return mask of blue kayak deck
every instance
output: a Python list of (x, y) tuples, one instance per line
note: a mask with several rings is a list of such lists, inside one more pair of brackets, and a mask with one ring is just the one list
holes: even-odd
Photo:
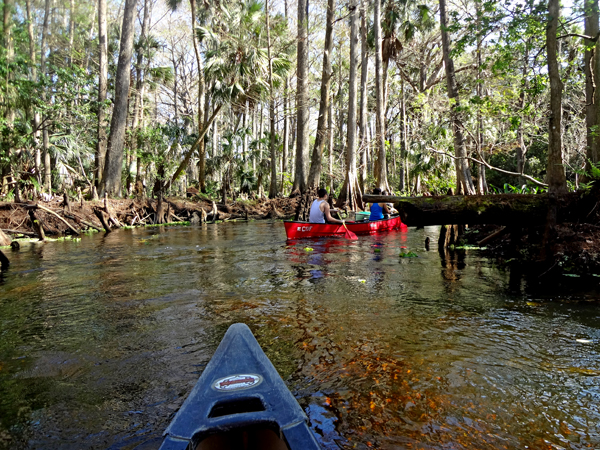
[(188, 397), (164, 433), (165, 438), (159, 450), (195, 450), (201, 442), (209, 437), (216, 441), (215, 435), (232, 436), (244, 430), (272, 430), (279, 439), (291, 450), (314, 450), (321, 449), (307, 424), (308, 420), (305, 414), (254, 337), (250, 329), (245, 324), (237, 323), (229, 328), (211, 360)]

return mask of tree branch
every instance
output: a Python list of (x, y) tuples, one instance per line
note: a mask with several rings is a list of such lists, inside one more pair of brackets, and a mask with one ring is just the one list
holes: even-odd
[(508, 175), (515, 176), (519, 176), (524, 178), (539, 186), (547, 187), (548, 185), (526, 174), (508, 171), (492, 166), (485, 161), (481, 161), (469, 156), (463, 157), (455, 157), (455, 156), (445, 152), (435, 150), (431, 148), (428, 148), (431, 152), (441, 154), (450, 157), (454, 159), (467, 159), (482, 165), (491, 170)]

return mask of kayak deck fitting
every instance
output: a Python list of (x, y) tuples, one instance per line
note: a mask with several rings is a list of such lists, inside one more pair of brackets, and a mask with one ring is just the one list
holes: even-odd
[(247, 325), (240, 323), (230, 326), (212, 358), (190, 394), (166, 430), (160, 450), (206, 450), (210, 449), (229, 450), (261, 449), (288, 450), (316, 450), (321, 449), (307, 423), (307, 417), (254, 337)]

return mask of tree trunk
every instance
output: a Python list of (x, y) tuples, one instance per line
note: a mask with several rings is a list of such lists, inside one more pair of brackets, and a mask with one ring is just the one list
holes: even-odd
[[(33, 25), (33, 20), (31, 8), (31, 0), (26, 0), (27, 27), (29, 39), (29, 52), (31, 68), (31, 81), (37, 82), (36, 48)], [(41, 152), (39, 146), (39, 140), (40, 134), (39, 130), (41, 122), (40, 114), (37, 110), (33, 110), (33, 138), (35, 150), (34, 163), (35, 171), (35, 175), (38, 183), (41, 185), (41, 169), (42, 165), (41, 160)]]
[[(529, 50), (527, 45), (523, 61), (522, 76), (522, 82), (523, 84), (520, 92), (519, 103), (519, 109), (521, 117), (517, 131), (517, 136), (518, 144), (516, 157), (517, 161), (517, 172), (523, 174), (525, 167), (525, 158), (527, 150), (525, 146), (523, 119), (523, 108), (525, 107), (527, 80), (527, 74), (529, 70)], [(523, 184), (525, 181), (522, 176), (519, 181)]]
[(319, 111), (317, 130), (312, 155), (308, 184), (308, 188), (318, 188), (320, 182), (320, 178), (322, 167), (322, 159), (326, 138), (326, 128), (330, 97), (330, 87), (332, 74), (331, 61), (333, 46), (333, 27), (335, 8), (335, 0), (328, 0), (325, 40), (324, 48)]
[(443, 56), (446, 72), (447, 87), (451, 108), (451, 118), (453, 126), (455, 154), (456, 157), (455, 162), (457, 189), (458, 193), (472, 195), (475, 191), (468, 163), (465, 143), (462, 128), (460, 113), (460, 99), (458, 91), (453, 59), (450, 56), (450, 38), (448, 32), (448, 16), (446, 8), (446, 0), (439, 0)]
[(385, 104), (383, 80), (382, 38), (381, 21), (381, 0), (375, 0), (374, 5), (374, 12), (375, 56), (376, 102), (376, 137), (377, 159), (376, 171), (375, 175), (377, 187), (385, 190), (389, 189), (387, 178), (385, 135)]
[[(196, 17), (195, 0), (190, 0), (191, 11), (192, 15), (192, 37), (198, 71), (198, 133), (201, 134), (207, 127), (207, 121), (206, 114), (204, 110), (205, 84), (203, 65), (203, 61), (200, 54), (196, 33)], [(197, 142), (199, 159), (198, 163), (199, 179), (199, 188), (204, 194), (206, 191), (206, 171), (205, 167), (206, 163), (206, 155), (204, 138)], [(172, 180), (175, 180), (175, 175)]]
[(124, 150), (124, 145), (128, 108), (128, 101), (130, 82), (130, 67), (132, 55), (135, 26), (134, 21), (136, 6), (136, 0), (126, 0), (125, 4), (121, 37), (119, 57), (116, 76), (114, 105), (108, 144), (108, 148), (101, 188), (102, 193), (107, 193), (113, 196), (121, 196), (121, 180)]
[[(586, 48), (584, 61), (586, 80), (586, 115), (587, 137), (587, 150), (586, 154), (587, 158), (586, 167), (588, 174), (590, 171), (590, 163), (598, 163), (600, 156), (600, 45), (597, 41), (585, 40), (585, 44)], [(597, 37), (599, 30), (599, 13), (598, 0), (585, 0), (585, 35), (593, 37)]]
[(307, 189), (309, 146), (309, 131), (308, 78), (309, 74), (308, 67), (309, 63), (308, 54), (308, 0), (298, 0), (298, 26), (297, 61), (297, 90), (296, 97), (297, 119), (297, 134), (295, 175), (292, 192), (297, 191), (304, 193)]
[(99, 41), (99, 76), (98, 99), (97, 128), (97, 141), (96, 150), (95, 185), (99, 188), (102, 182), (107, 148), (107, 138), (106, 134), (107, 118), (106, 106), (105, 104), (107, 96), (108, 60), (108, 52), (107, 43), (108, 39), (107, 28), (107, 0), (98, 0), (98, 21), (99, 31), (98, 35)]
[[(149, 9), (150, 5), (150, 0), (144, 0), (144, 7), (142, 25), (140, 37), (141, 47), (138, 51), (135, 68), (136, 74), (136, 85), (134, 101), (134, 106), (132, 126), (131, 149), (131, 162), (136, 159), (139, 166), (139, 159), (137, 156), (138, 137), (143, 115), (142, 100), (144, 93), (144, 75), (143, 62), (144, 56), (148, 57), (147, 52), (147, 36), (150, 19), (150, 13)], [(131, 167), (128, 166), (127, 178), (128, 186), (132, 184), (131, 173)], [(138, 177), (136, 172), (136, 182)]]
[(269, 7), (269, 0), (265, 0), (265, 17), (267, 33), (268, 70), (269, 92), (269, 108), (270, 130), (269, 146), (270, 148), (270, 160), (271, 175), (269, 191), (269, 198), (274, 199), (277, 195), (278, 188), (277, 177), (277, 161), (275, 143), (275, 99), (274, 95), (272, 58), (270, 29), (269, 18), (270, 14)]
[(329, 105), (328, 118), (327, 136), (328, 144), (328, 153), (329, 157), (328, 172), (329, 192), (329, 195), (332, 196), (334, 191), (333, 168), (333, 158), (334, 144), (333, 121), (333, 104), (331, 101)]
[[(481, 6), (478, 2), (476, 6), (477, 12), (477, 25), (478, 29), (477, 46), (477, 95), (479, 99), (482, 99), (483, 93), (482, 60), (481, 13)], [(477, 113), (477, 140), (476, 144), (478, 153), (480, 158), (484, 160), (483, 147), (483, 142), (484, 138), (483, 129), (483, 121), (481, 109), (481, 106), (478, 106)], [(485, 166), (479, 163), (477, 167), (478, 171), (477, 193), (481, 195), (487, 193), (487, 184), (485, 178)]]
[(562, 159), (562, 133), (561, 129), (562, 109), (562, 93), (563, 85), (560, 77), (559, 68), (557, 57), (558, 49), (557, 33), (560, 11), (559, 0), (549, 0), (548, 5), (549, 21), (546, 33), (546, 39), (548, 58), (548, 72), (550, 84), (550, 105), (549, 134), (547, 176), (546, 181), (549, 187), (549, 192), (559, 194), (566, 193), (567, 189), (565, 171)]
[[(3, 46), (5, 50), (5, 59), (7, 73), (5, 82), (11, 85), (14, 78), (11, 65), (14, 61), (14, 42), (12, 34), (13, 26), (14, 0), (4, 0), (3, 11)], [(14, 181), (13, 173), (14, 163), (13, 159), (14, 151), (13, 147), (12, 132), (0, 138), (1, 152), (6, 157), (8, 157), (7, 166), (4, 167), (2, 172), (8, 175), (7, 181), (10, 183)], [(5, 126), (8, 130), (13, 129), (15, 114), (13, 107), (13, 101), (5, 97), (3, 99)], [(18, 193), (18, 185), (14, 185), (15, 193)], [(8, 92), (8, 85), (6, 89)]]
[(340, 208), (346, 201), (351, 210), (356, 210), (360, 207), (362, 210), (361, 194), (356, 172), (356, 153), (357, 119), (357, 77), (358, 55), (358, 13), (357, 0), (351, 0), (350, 8), (350, 62), (349, 85), (347, 134), (346, 169), (345, 179), (337, 204)]
[(74, 19), (75, 11), (75, 0), (70, 0), (69, 15), (69, 45), (68, 52), (69, 56), (68, 61), (69, 65), (73, 65), (73, 57), (74, 39), (75, 17)]
[(408, 135), (407, 137), (408, 129), (407, 125), (406, 108), (405, 89), (404, 78), (401, 81), (401, 147), (400, 161), (401, 160), (399, 189), (401, 193), (406, 190), (407, 186), (407, 173), (406, 168), (405, 169), (408, 150)]
[(360, 11), (361, 23), (360, 35), (361, 43), (361, 69), (360, 92), (359, 130), (360, 161), (359, 182), (361, 191), (365, 193), (365, 185), (367, 177), (367, 163), (368, 143), (366, 130), (368, 117), (367, 115), (368, 97), (367, 87), (368, 85), (368, 63), (369, 59), (368, 54), (367, 29), (366, 16), (367, 12), (365, 2), (365, 0), (361, 0), (361, 7)]
[[(49, 150), (49, 140), (48, 125), (46, 122), (46, 117), (42, 117), (42, 122), (44, 125), (42, 133), (43, 137), (43, 148), (44, 170), (43, 185), (45, 190), (49, 193), (51, 193), (51, 160)], [(51, 11), (50, 8), (50, 0), (45, 0), (45, 9), (42, 33), (40, 68), (41, 75), (44, 76), (46, 72), (46, 49), (48, 37), (48, 31)], [(44, 89), (42, 93), (42, 101), (46, 102), (46, 93)]]

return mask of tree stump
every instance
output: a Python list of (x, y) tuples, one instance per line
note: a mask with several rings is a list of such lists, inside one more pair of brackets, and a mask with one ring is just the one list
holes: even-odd
[(68, 194), (66, 191), (63, 194), (63, 207), (65, 212), (71, 213), (71, 206)]
[(94, 213), (98, 218), (102, 224), (102, 225), (107, 233), (112, 231), (108, 221), (109, 221), (109, 219), (107, 215), (102, 209), (98, 207), (94, 207), (93, 209)]
[(165, 223), (165, 206), (163, 200), (162, 193), (159, 193), (158, 198), (157, 207), (156, 211), (155, 224), (161, 224)]
[(215, 202), (213, 200), (212, 204), (212, 208), (211, 212), (212, 216), (212, 223), (215, 223), (219, 215), (217, 207)]
[(0, 246), (7, 246), (11, 245), (12, 241), (10, 237), (5, 234), (1, 229), (0, 231)]
[(38, 218), (36, 216), (33, 209), (29, 209), (28, 213), (31, 221), (32, 222), (32, 226), (35, 230), (38, 236), (40, 241), (46, 240), (45, 239), (45, 235), (43, 227), (43, 222)]
[(0, 251), (0, 270), (4, 271), (7, 270), (10, 264), (10, 262), (8, 258), (6, 257), (2, 251)]

